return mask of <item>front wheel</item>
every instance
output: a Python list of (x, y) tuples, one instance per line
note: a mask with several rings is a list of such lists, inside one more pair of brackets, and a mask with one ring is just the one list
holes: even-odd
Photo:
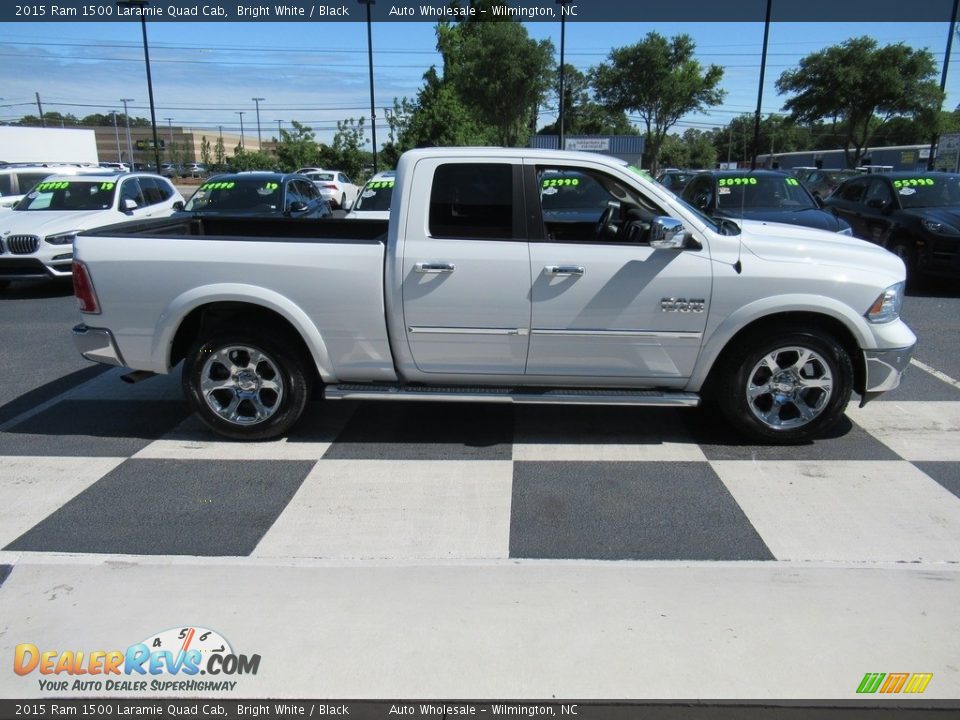
[(185, 395), (202, 420), (217, 433), (233, 439), (260, 440), (282, 435), (292, 427), (304, 410), (311, 391), (311, 376), (303, 359), (295, 352), (290, 350), (290, 343), (266, 330), (253, 333), (223, 333), (198, 342), (189, 353), (183, 367), (182, 381)]
[(846, 350), (831, 337), (819, 335), (806, 329), (784, 333), (775, 338), (753, 335), (740, 342), (722, 366), (718, 382), (717, 404), (724, 416), (744, 435), (754, 440), (784, 444), (793, 444), (807, 441), (830, 429), (842, 416), (852, 392), (853, 364)]

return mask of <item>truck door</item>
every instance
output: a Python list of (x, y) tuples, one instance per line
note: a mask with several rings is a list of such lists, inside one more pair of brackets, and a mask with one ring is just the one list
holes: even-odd
[(664, 379), (689, 377), (699, 352), (711, 296), (711, 271), (706, 244), (699, 249), (653, 249), (649, 243), (650, 220), (666, 212), (631, 186), (600, 168), (546, 165), (529, 162), (525, 170), (533, 195), (527, 195), (527, 205), (541, 208), (539, 226), (531, 228), (532, 319), (527, 376), (565, 377), (633, 385), (648, 378), (662, 384)]
[(417, 163), (414, 178), (418, 189), (409, 200), (402, 254), (402, 292), (404, 327), (414, 368), (401, 368), (408, 378), (420, 373), (464, 376), (523, 375), (528, 345), (530, 314), (530, 262), (520, 193), (522, 164), (471, 157), (460, 160), (449, 158), (426, 158)]

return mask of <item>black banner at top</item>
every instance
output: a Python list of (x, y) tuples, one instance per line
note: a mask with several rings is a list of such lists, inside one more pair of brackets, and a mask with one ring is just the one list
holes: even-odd
[[(466, 0), (368, 0), (289, 0), (250, 2), (230, 0), (36, 0), (32, 2), (5, 2), (0, 5), (0, 19), (4, 22), (99, 22), (138, 20), (142, 17), (151, 22), (366, 22), (369, 7), (371, 21), (380, 22), (436, 22), (444, 20), (511, 18), (526, 22), (556, 22), (562, 19), (572, 22), (764, 22), (769, 0), (687, 0), (681, 3), (643, 0), (506, 0), (493, 9), (482, 10)], [(911, 2), (896, 0), (771, 0), (772, 22), (949, 22), (955, 0), (926, 0)]]

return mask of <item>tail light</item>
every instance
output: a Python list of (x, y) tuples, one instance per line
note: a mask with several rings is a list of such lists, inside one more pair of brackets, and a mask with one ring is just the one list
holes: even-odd
[(328, 189), (332, 189), (336, 190), (337, 189), (337, 185), (335, 184), (331, 184), (327, 183), (329, 184), (324, 184), (323, 187)]
[(98, 299), (86, 265), (83, 262), (75, 260), (72, 264), (72, 275), (74, 294), (78, 304), (80, 312), (90, 314), (100, 314), (100, 309)]

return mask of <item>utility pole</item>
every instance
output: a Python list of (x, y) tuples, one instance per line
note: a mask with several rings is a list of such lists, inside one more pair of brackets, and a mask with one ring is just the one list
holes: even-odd
[(35, 93), (39, 116), (41, 124), (41, 127), (45, 128), (46, 127), (41, 104), (40, 97), (38, 92)]
[(115, 136), (117, 148), (118, 158), (118, 163), (122, 163), (122, 154), (119, 136), (118, 126), (117, 119), (117, 112), (113, 110), (110, 113), (113, 119), (113, 124), (115, 131)]
[(772, 0), (767, 0), (766, 17), (765, 21), (761, 63), (759, 78), (759, 82), (757, 106), (755, 116), (753, 151), (750, 168), (753, 171), (756, 167), (756, 157), (759, 144), (759, 137), (761, 118), (761, 108), (763, 93), (763, 87), (765, 72), (770, 24), (772, 11)]
[(241, 150), (245, 150), (244, 137), (243, 116), (245, 113), (245, 111), (235, 111), (235, 114), (238, 114), (240, 117), (240, 129), (241, 133), (240, 144)]
[(172, 153), (174, 145), (174, 138), (172, 126), (172, 118), (168, 117), (163, 119), (168, 120), (169, 132), (169, 139), (170, 145), (169, 152)]
[(259, 102), (264, 101), (265, 98), (260, 97), (252, 98), (256, 105), (257, 130), (258, 136), (258, 150), (262, 150), (262, 146), (261, 127), (260, 123)]
[[(135, 170), (133, 158), (133, 148), (130, 130), (130, 120), (127, 103), (135, 101), (133, 99), (125, 98), (121, 98), (121, 102), (123, 103), (126, 122), (126, 134), (128, 154), (128, 160), (131, 166), (131, 170)], [(159, 172), (159, 165), (155, 171)]]
[(377, 151), (376, 128), (375, 102), (374, 87), (373, 63), (372, 44), (372, 30), (371, 7), (376, 0), (357, 0), (361, 4), (366, 5), (366, 16), (367, 28), (368, 50), (369, 84), (370, 88), (370, 105), (373, 173), (377, 173)]
[[(943, 66), (940, 85), (941, 93), (945, 92), (946, 83), (953, 38), (956, 26), (958, 13), (958, 6), (960, 6), (960, 0), (954, 0), (948, 33)], [(935, 166), (935, 148), (938, 138), (936, 134), (931, 137), (927, 169), (932, 171)]]

